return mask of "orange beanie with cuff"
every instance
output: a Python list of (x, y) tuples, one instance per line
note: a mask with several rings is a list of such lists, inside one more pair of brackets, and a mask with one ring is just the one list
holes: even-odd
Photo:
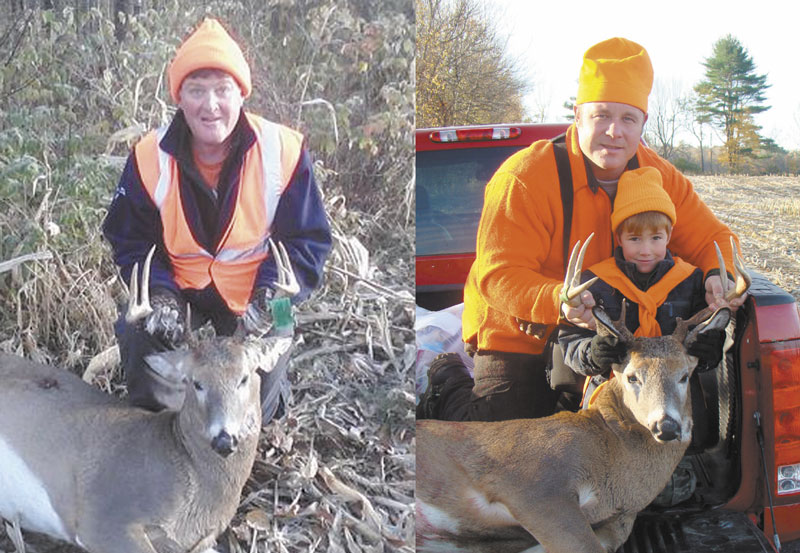
[(638, 169), (624, 171), (619, 180), (611, 218), (612, 232), (616, 233), (617, 228), (626, 219), (637, 214), (652, 211), (663, 213), (669, 217), (674, 227), (677, 218), (674, 204), (662, 185), (662, 176), (658, 169), (651, 167), (643, 167)]
[(647, 51), (640, 45), (624, 38), (612, 38), (592, 46), (585, 53), (579, 77), (579, 86), (575, 104), (591, 102), (616, 102), (635, 106), (647, 114), (647, 101), (653, 82), (653, 68)]
[(178, 49), (168, 69), (169, 88), (172, 99), (175, 103), (179, 103), (179, 92), (184, 79), (194, 71), (201, 69), (217, 69), (227, 72), (237, 81), (245, 98), (249, 96), (252, 89), (250, 68), (239, 46), (216, 19), (207, 18), (184, 42)]

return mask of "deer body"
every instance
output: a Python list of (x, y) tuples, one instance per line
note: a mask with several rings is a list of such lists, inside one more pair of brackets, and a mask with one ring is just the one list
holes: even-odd
[[(417, 551), (436, 551), (441, 541), (518, 540), (522, 528), (541, 545), (537, 550), (549, 553), (614, 552), (628, 537), (637, 513), (649, 504), (664, 487), (691, 441), (691, 400), (687, 384), (697, 359), (687, 356), (682, 337), (634, 338), (628, 333), (622, 339), (631, 341), (627, 363), (614, 367), (615, 378), (608, 382), (589, 409), (576, 413), (562, 412), (546, 418), (492, 422), (419, 421), (417, 425)], [(704, 328), (725, 327), (730, 316), (725, 310)], [(606, 331), (599, 319), (598, 332)]]
[[(190, 384), (182, 411), (153, 413), (131, 406), (88, 385), (73, 374), (7, 354), (0, 355), (0, 517), (19, 521), (23, 528), (43, 532), (97, 553), (137, 553), (202, 551), (210, 547), (235, 514), (241, 492), (252, 467), (261, 425), (259, 382), (243, 348), (217, 339), (203, 351), (171, 352), (171, 356), (188, 365), (193, 382), (204, 390), (202, 394)], [(235, 436), (235, 448), (215, 447), (215, 439), (220, 435)]]

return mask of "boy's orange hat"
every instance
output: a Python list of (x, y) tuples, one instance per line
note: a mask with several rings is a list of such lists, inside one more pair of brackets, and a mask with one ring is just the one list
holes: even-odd
[(617, 102), (634, 106), (647, 113), (648, 98), (653, 82), (653, 68), (647, 51), (638, 44), (626, 39), (616, 37), (599, 43), (589, 48), (585, 53), (579, 77), (579, 86), (575, 104), (582, 104), (588, 102)]
[(249, 96), (252, 88), (250, 68), (239, 46), (216, 19), (206, 18), (202, 23), (184, 42), (178, 49), (168, 69), (168, 74), (170, 93), (174, 103), (179, 103), (179, 93), (183, 80), (194, 71), (201, 69), (218, 69), (227, 72), (237, 81), (245, 98)]
[(638, 169), (624, 171), (619, 180), (611, 218), (612, 232), (615, 233), (620, 224), (626, 219), (637, 214), (650, 211), (661, 212), (668, 216), (674, 226), (677, 218), (675, 206), (668, 194), (663, 188), (661, 173), (655, 167), (643, 167)]

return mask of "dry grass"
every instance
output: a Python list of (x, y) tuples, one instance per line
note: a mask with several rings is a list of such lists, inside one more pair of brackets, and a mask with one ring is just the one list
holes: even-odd
[(800, 177), (768, 176), (753, 177), (745, 176), (697, 176), (691, 178), (696, 190), (716, 215), (738, 235), (747, 265), (765, 276), (800, 301)]

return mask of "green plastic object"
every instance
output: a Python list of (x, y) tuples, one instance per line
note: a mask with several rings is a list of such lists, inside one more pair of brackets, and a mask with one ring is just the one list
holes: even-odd
[(274, 329), (280, 332), (293, 329), (294, 325), (294, 322), (292, 306), (289, 298), (284, 297), (270, 300), (270, 306)]

